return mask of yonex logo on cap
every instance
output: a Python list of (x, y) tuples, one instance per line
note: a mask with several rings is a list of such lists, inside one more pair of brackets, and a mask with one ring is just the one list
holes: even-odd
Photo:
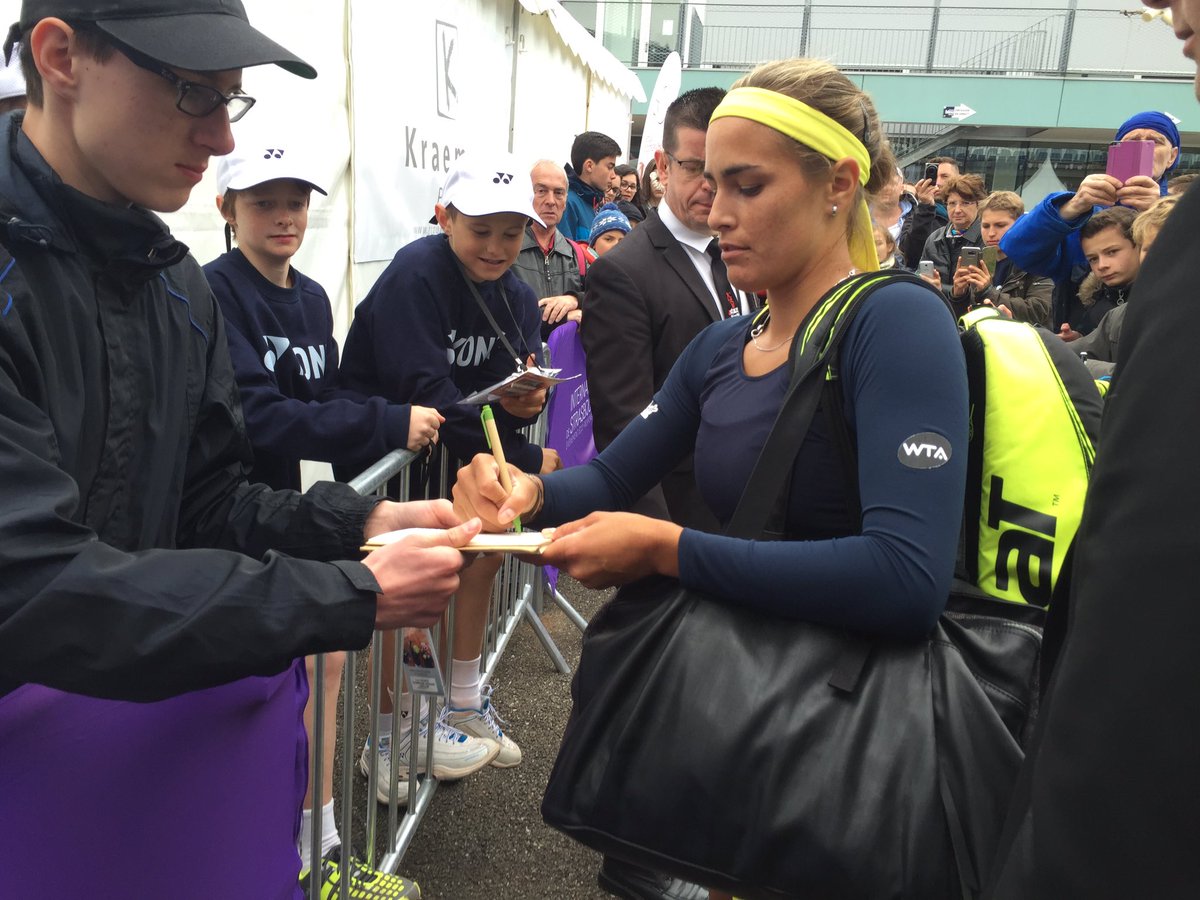
[(282, 149), (278, 149), (268, 148), (264, 154), (263, 159), (281, 159), (283, 156), (285, 151)]
[(500, 184), (498, 183), (508, 184), (512, 181), (514, 176), (510, 173), (504, 173), (498, 172), (493, 180), (493, 183)]

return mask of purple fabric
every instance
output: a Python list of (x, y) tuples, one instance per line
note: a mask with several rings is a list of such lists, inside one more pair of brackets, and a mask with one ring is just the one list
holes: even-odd
[[(552, 331), (548, 341), (552, 366), (562, 369), (561, 377), (580, 376), (556, 387), (549, 401), (547, 411), (547, 446), (559, 452), (564, 467), (586, 464), (597, 455), (593, 433), (589, 393), (586, 378), (585, 355), (578, 331), (579, 323), (568, 321)], [(544, 570), (550, 589), (556, 589), (558, 569), (545, 565)]]
[(215, 897), (301, 898), (296, 840), (307, 779), (307, 745), (302, 714), (308, 691), (303, 659), (270, 678), (253, 678), (151, 704), (98, 700), (26, 684), (0, 700), (0, 895), (18, 897), (166, 897), (210, 900)]
[(584, 351), (578, 332), (578, 323), (569, 321), (554, 329), (549, 338), (551, 365), (562, 370), (560, 377), (580, 376), (575, 379), (557, 386), (550, 399), (547, 411), (547, 446), (558, 451), (565, 467), (580, 465), (588, 462), (597, 455), (593, 436), (591, 411), (586, 376)]

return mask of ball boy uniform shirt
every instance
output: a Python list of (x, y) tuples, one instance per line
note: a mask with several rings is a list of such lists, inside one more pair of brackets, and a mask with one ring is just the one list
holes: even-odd
[(329, 298), (321, 286), (292, 267), (293, 286), (280, 288), (262, 276), (238, 249), (234, 249), (203, 267), (227, 321), (227, 334), (247, 428), (255, 453), (252, 478), (276, 488), (300, 488), (299, 458), (349, 464), (381, 457), (392, 449), (407, 445), (410, 405), (390, 403), (381, 397), (365, 397), (342, 390), (338, 370), (338, 346), (333, 337), (333, 319)]
[[(517, 365), (477, 304), (446, 236), (432, 234), (400, 249), (358, 308), (345, 342), (341, 373), (346, 387), (359, 393), (434, 407), (446, 418), (439, 432), (439, 442), (462, 461), (487, 450), (477, 406), (458, 403), (463, 397), (513, 374)], [(498, 281), (475, 284), (485, 305), (523, 362), (530, 353), (541, 356), (540, 313), (533, 290), (508, 270)], [(492, 406), (508, 461), (525, 472), (538, 472), (542, 463), (542, 450), (516, 431), (531, 422), (511, 415), (497, 402)]]

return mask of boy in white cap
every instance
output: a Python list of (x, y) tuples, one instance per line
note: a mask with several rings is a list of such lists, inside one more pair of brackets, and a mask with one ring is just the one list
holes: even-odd
[[(432, 408), (391, 403), (381, 398), (355, 398), (340, 390), (331, 304), (323, 287), (300, 272), (290, 263), (305, 239), (311, 193), (326, 194), (315, 161), (307, 157), (304, 144), (272, 129), (268, 141), (243, 133), (234, 152), (219, 159), (217, 170), (217, 207), (226, 223), (227, 246), (235, 237), (238, 245), (203, 268), (227, 322), (227, 336), (248, 433), (255, 455), (250, 478), (276, 488), (301, 488), (300, 459), (340, 463), (357, 460), (365, 450), (375, 458), (401, 446), (416, 452), (435, 440), (442, 417)], [(299, 833), (302, 873), (310, 869), (314, 789), (320, 792), (322, 881), (327, 885), (336, 878), (343, 857), (331, 793), (337, 722), (335, 715), (345, 655), (342, 651), (326, 654), (324, 734), (313, 736), (312, 693), (304, 709), (309, 741), (321, 740), (326, 762), (321, 786), (310, 784)], [(369, 870), (355, 859), (351, 871), (356, 884), (381, 899), (414, 896), (414, 886), (402, 879)], [(310, 687), (313, 683), (314, 656), (305, 659)]]
[[(518, 365), (533, 362), (540, 351), (540, 314), (535, 293), (510, 270), (521, 248), (526, 223), (540, 220), (534, 209), (529, 167), (507, 154), (468, 154), (459, 159), (446, 181), (434, 216), (443, 233), (422, 238), (400, 249), (358, 308), (346, 339), (341, 372), (346, 385), (361, 393), (435, 406), (446, 418), (440, 432), (440, 446), (456, 460), (467, 460), (488, 449), (477, 407), (459, 404), (464, 397), (512, 374)], [(503, 558), (488, 555), (464, 570), (457, 600), (449, 706), (437, 724), (439, 743), (462, 742), (461, 731), (496, 748), (492, 764), (501, 767), (517, 766), (522, 756), (518, 747), (503, 731), (481, 678), (481, 650), (492, 581)], [(547, 472), (561, 466), (557, 453), (532, 444), (517, 430), (533, 422), (546, 402), (545, 390), (498, 401), (494, 416), (507, 460), (527, 472)], [(380, 784), (390, 772), (391, 749), (380, 743)]]
[[(21, 71), (19, 59), (19, 45), (14, 44), (10, 51), (6, 54), (6, 61), (0, 68), (0, 114), (25, 108), (26, 87), (24, 77)], [(1, 62), (5, 57), (0, 57)]]
[[(17, 897), (300, 897), (296, 841), (304, 790), (303, 655), (366, 646), (373, 629), (432, 623), (457, 588), (462, 546), (479, 526), (458, 527), (449, 504), (380, 504), (333, 483), (299, 495), (247, 481), (251, 457), (220, 312), (198, 265), (153, 213), (181, 207), (213, 158), (233, 149), (230, 124), (255, 102), (241, 90), (241, 68), (271, 62), (311, 78), (313, 68), (251, 27), (240, 0), (25, 0), (8, 44), (19, 40), (29, 106), (0, 120), (0, 623), (0, 894)], [(356, 561), (361, 542), (379, 532), (420, 525), (451, 529)]]

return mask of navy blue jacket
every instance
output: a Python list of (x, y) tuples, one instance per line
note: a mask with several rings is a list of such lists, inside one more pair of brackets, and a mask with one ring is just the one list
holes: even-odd
[[(514, 373), (516, 365), (475, 301), (446, 236), (432, 235), (415, 241), (400, 249), (359, 306), (348, 334), (341, 366), (343, 386), (359, 393), (434, 407), (445, 417), (438, 440), (462, 461), (487, 450), (477, 407), (459, 404), (463, 397)], [(482, 299), (516, 352), (524, 359), (531, 353), (540, 357), (540, 313), (533, 290), (509, 270), (497, 281), (476, 284)], [(512, 416), (497, 403), (492, 406), (508, 461), (524, 471), (538, 472), (542, 463), (542, 450), (516, 431), (532, 422)]]
[(300, 459), (339, 463), (361, 463), (407, 445), (410, 405), (390, 403), (381, 397), (362, 397), (339, 391), (338, 356), (330, 302), (324, 288), (292, 267), (293, 287), (280, 288), (263, 277), (237, 248), (203, 267), (226, 320), (228, 341), (248, 433), (255, 453), (251, 478), (275, 488), (300, 489)]

